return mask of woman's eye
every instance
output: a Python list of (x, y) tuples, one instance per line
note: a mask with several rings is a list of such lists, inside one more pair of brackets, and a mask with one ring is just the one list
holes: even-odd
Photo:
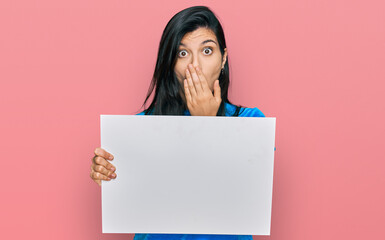
[(208, 47), (204, 49), (204, 52), (205, 54), (209, 52), (209, 54), (206, 55), (212, 54), (211, 53), (213, 51), (212, 48)]
[(187, 56), (185, 55), (188, 53), (183, 53), (185, 54), (181, 55), (182, 52), (187, 52), (184, 50), (182, 50), (178, 52), (178, 56), (181, 57)]

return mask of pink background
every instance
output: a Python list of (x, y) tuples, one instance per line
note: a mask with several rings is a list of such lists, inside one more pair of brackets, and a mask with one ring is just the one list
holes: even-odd
[(1, 239), (132, 239), (133, 234), (101, 234), (101, 188), (89, 177), (91, 160), (94, 149), (100, 145), (99, 114), (136, 114), (143, 102), (153, 73), (159, 41), (163, 30), (170, 18), (180, 10), (195, 5), (207, 5), (218, 15), (225, 31), (231, 72), (230, 100), (237, 104), (259, 108), (267, 117), (277, 117), (276, 153), (274, 179), (271, 236), (254, 236), (254, 239), (300, 240), (335, 239), (384, 239), (385, 207), (384, 149), (385, 119), (385, 32), (384, 1), (329, 0), (255, 1), (145, 1), (89, 0), (53, 1), (49, 0), (23, 1), (0, 1), (0, 87), (2, 179), (0, 213)]

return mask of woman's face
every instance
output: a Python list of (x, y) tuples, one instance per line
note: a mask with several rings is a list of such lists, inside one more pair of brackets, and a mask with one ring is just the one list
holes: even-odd
[[(226, 62), (227, 56), (227, 49), (223, 49), (225, 50), (223, 57), (221, 54), (219, 44), (214, 33), (209, 29), (201, 27), (192, 32), (186, 33), (182, 39), (177, 55), (177, 59), (174, 71), (184, 91), (183, 85), (183, 81), (186, 77), (185, 71), (190, 63), (200, 68), (208, 83), (210, 89), (213, 93), (213, 87), (214, 83), (219, 77), (220, 73)], [(184, 94), (182, 94), (184, 99)]]

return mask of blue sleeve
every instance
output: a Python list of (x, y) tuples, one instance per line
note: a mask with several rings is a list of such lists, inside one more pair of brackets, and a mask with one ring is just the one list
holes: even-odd
[(239, 117), (265, 117), (265, 115), (256, 107), (252, 108), (246, 108), (242, 109), (239, 115)]
[(144, 112), (146, 111), (143, 111), (137, 114), (134, 115), (144, 115)]
[(149, 233), (151, 234), (135, 234), (134, 239), (135, 240), (188, 240), (251, 240), (253, 239), (252, 235), (223, 235), (201, 234), (153, 234)]

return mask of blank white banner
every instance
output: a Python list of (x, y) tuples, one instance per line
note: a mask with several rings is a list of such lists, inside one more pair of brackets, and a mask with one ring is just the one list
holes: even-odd
[(102, 181), (102, 233), (158, 233), (181, 234), (218, 234), (241, 235), (270, 235), (276, 118), (266, 117), (235, 117), (128, 115), (101, 115), (101, 147), (115, 156), (112, 164), (116, 166), (117, 178), (109, 181)]

